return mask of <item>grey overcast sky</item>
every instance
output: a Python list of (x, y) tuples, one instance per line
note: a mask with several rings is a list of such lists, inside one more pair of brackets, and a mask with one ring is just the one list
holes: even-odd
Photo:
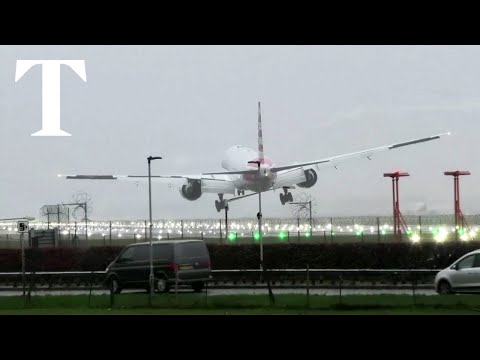
[[(480, 191), (477, 185), (480, 169), (478, 145), (480, 108), (480, 47), (476, 46), (0, 46), (0, 166), (0, 217), (31, 215), (38, 217), (41, 205), (71, 201), (75, 192), (86, 191), (92, 199), (92, 219), (148, 219), (148, 184), (62, 180), (56, 174), (146, 174), (148, 155), (165, 157), (152, 164), (152, 174), (186, 174), (219, 170), (224, 151), (231, 145), (240, 144), (256, 148), (257, 101), (262, 101), (265, 154), (279, 164), (311, 160), (448, 131), (453, 135), (433, 142), (378, 154), (372, 160), (358, 159), (343, 163), (337, 170), (325, 166), (314, 188), (300, 191), (314, 196), (317, 216), (388, 215), (391, 211), (391, 181), (382, 177), (383, 172), (397, 169), (409, 171), (412, 177), (401, 180), (401, 200), (404, 213), (453, 213), (453, 181), (442, 174), (444, 170), (467, 169), (473, 174), (462, 179), (462, 199), (464, 213), (480, 213)], [(72, 137), (31, 137), (41, 126), (41, 72), (39, 67), (32, 68), (18, 83), (14, 82), (16, 61), (20, 59), (77, 59), (86, 61), (87, 83), (83, 82), (71, 69), (63, 66), (61, 74), (61, 127)], [(162, 184), (153, 184), (153, 218), (219, 218), (214, 206), (215, 194), (206, 194), (194, 203), (183, 199), (177, 188)], [(292, 210), (280, 204), (277, 193), (263, 194), (264, 217), (289, 217)], [(257, 211), (257, 198), (253, 197), (231, 204), (230, 217), (254, 217)]]

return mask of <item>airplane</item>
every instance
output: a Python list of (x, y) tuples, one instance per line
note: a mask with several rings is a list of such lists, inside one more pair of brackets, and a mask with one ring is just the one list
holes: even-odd
[[(282, 205), (293, 201), (293, 195), (289, 190), (297, 186), (301, 188), (311, 188), (317, 183), (318, 177), (317, 171), (327, 164), (336, 166), (337, 162), (356, 157), (364, 157), (370, 160), (372, 155), (378, 152), (398, 149), (404, 147), (434, 140), (451, 133), (445, 133), (392, 144), (341, 155), (316, 160), (278, 166), (274, 164), (273, 160), (264, 155), (261, 110), (261, 105), (258, 101), (258, 147), (257, 151), (241, 145), (234, 145), (227, 150), (221, 164), (224, 171), (208, 172), (192, 175), (151, 175), (151, 181), (172, 182), (172, 179), (181, 181), (179, 189), (181, 195), (185, 200), (194, 201), (198, 199), (205, 193), (214, 193), (218, 194), (219, 199), (215, 201), (215, 207), (219, 213), (222, 209), (228, 210), (228, 203), (264, 192), (279, 189), (283, 190), (279, 197)], [(89, 180), (148, 181), (148, 175), (58, 175), (58, 177), (74, 180)], [(229, 199), (224, 198), (225, 193), (235, 196)], [(246, 195), (245, 191), (253, 192)]]

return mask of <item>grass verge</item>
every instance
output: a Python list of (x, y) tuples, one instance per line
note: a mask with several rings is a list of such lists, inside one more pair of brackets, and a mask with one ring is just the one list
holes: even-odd
[(153, 299), (153, 308), (148, 307), (148, 293), (130, 294), (115, 295), (113, 305), (109, 295), (92, 295), (89, 300), (89, 295), (33, 296), (29, 304), (20, 296), (0, 297), (0, 314), (480, 314), (480, 295), (425, 296), (419, 295), (414, 298), (408, 295), (348, 295), (343, 297), (315, 295), (310, 296), (309, 306), (307, 306), (305, 294), (283, 294), (275, 296), (275, 304), (271, 304), (267, 295), (217, 295), (208, 297), (204, 294), (170, 294), (155, 295)]

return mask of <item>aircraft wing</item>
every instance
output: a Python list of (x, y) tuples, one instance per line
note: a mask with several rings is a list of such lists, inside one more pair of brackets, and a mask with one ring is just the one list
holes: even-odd
[(256, 170), (242, 170), (238, 171), (230, 171), (214, 172), (202, 173), (202, 175), (239, 175), (252, 174), (256, 174), (259, 172)]
[[(141, 181), (148, 181), (148, 175), (63, 175), (59, 174), (58, 177), (63, 178), (70, 180), (109, 180), (128, 181), (132, 181), (136, 182)], [(194, 175), (151, 175), (151, 181), (170, 182), (175, 179), (186, 180), (191, 179), (198, 180), (221, 181), (232, 181), (226, 177), (215, 176), (205, 176), (201, 174)]]
[[(207, 176), (198, 174), (196, 175), (152, 175), (151, 180), (155, 182), (161, 182), (169, 184), (173, 182), (181, 182), (180, 185), (186, 184), (188, 180), (197, 180), (201, 181), (201, 185), (202, 193), (223, 193), (234, 194), (235, 190), (234, 182), (226, 176)], [(58, 175), (58, 177), (70, 180), (98, 180), (102, 181), (109, 180), (124, 181), (137, 182), (141, 181), (148, 182), (148, 175)]]
[(393, 144), (360, 151), (341, 155), (335, 156), (328, 158), (306, 162), (282, 166), (276, 166), (271, 169), (272, 172), (278, 172), (291, 169), (316, 165), (317, 169), (320, 164), (334, 164), (340, 161), (351, 158), (360, 157), (364, 157), (369, 158), (372, 154), (383, 151), (397, 149), (406, 146), (408, 146), (439, 139), (441, 136), (450, 135), (450, 133), (441, 133), (443, 134), (436, 135)]
[[(253, 192), (246, 195), (237, 196), (232, 198), (226, 199), (225, 199), (228, 203), (231, 202), (235, 201), (248, 197), (256, 195), (258, 195), (258, 192)], [(262, 192), (262, 193), (275, 190), (276, 188), (273, 187), (268, 190)], [(296, 188), (292, 186), (291, 186), (288, 188)]]

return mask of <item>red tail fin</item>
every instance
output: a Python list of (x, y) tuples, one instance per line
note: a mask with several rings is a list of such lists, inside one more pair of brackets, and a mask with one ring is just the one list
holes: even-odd
[(263, 144), (262, 123), (261, 118), (261, 106), (259, 101), (258, 104), (258, 156), (260, 162), (261, 160), (262, 164), (264, 159)]

